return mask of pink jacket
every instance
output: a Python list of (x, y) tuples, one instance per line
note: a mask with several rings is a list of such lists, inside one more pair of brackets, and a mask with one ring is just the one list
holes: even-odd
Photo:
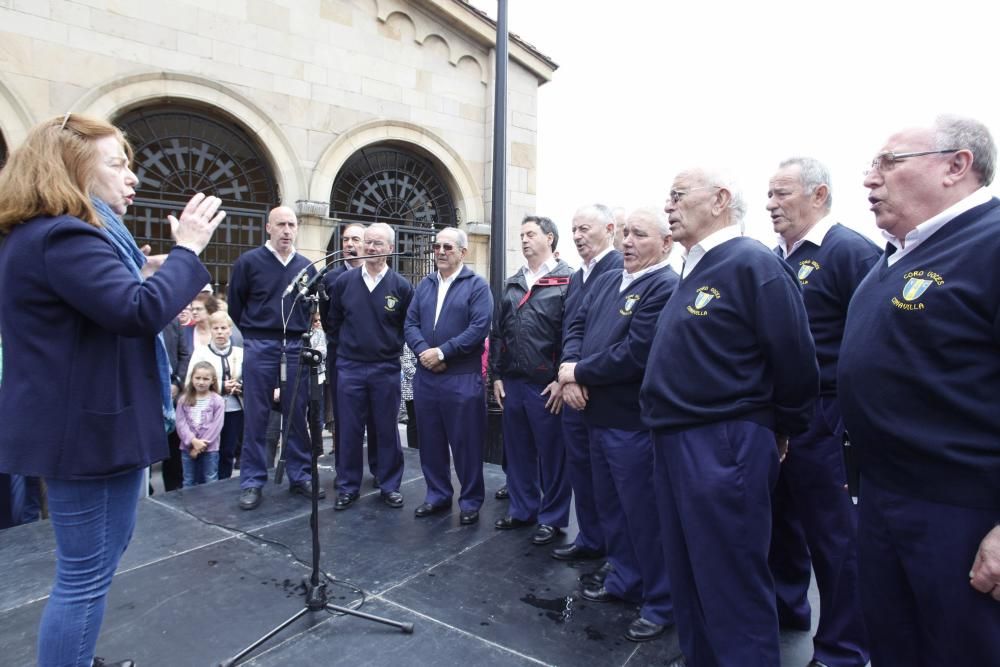
[(181, 444), (182, 449), (186, 450), (190, 448), (191, 439), (198, 438), (208, 441), (207, 451), (218, 451), (220, 446), (220, 436), (223, 425), (225, 413), (225, 401), (221, 396), (213, 392), (202, 416), (202, 424), (196, 427), (192, 422), (190, 413), (193, 407), (182, 400), (179, 401), (176, 410), (176, 428)]

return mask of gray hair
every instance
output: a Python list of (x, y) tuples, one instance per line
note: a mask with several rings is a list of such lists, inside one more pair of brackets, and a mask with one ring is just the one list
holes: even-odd
[(366, 231), (371, 230), (383, 231), (387, 236), (389, 245), (394, 245), (394, 240), (395, 236), (393, 228), (385, 223), (377, 222), (370, 225), (366, 228)]
[(799, 180), (808, 195), (812, 195), (819, 186), (826, 185), (828, 189), (828, 195), (824, 206), (828, 212), (832, 207), (832, 188), (830, 174), (826, 166), (815, 158), (798, 156), (787, 159), (779, 163), (779, 168), (785, 168), (797, 165), (800, 169)]
[(731, 224), (742, 224), (747, 208), (742, 192), (734, 176), (726, 171), (717, 169), (702, 169), (701, 174), (705, 185), (726, 189), (732, 195), (728, 207), (731, 213)]
[(459, 248), (464, 249), (468, 249), (468, 237), (465, 231), (455, 227), (446, 227), (438, 231), (437, 236), (445, 232), (450, 232), (456, 235)]
[(588, 205), (579, 208), (574, 214), (574, 219), (580, 217), (595, 220), (601, 225), (614, 224), (615, 222), (612, 210), (608, 207), (599, 203)]
[(637, 215), (645, 216), (654, 221), (661, 236), (672, 236), (672, 232), (670, 228), (668, 217), (662, 207), (649, 206), (645, 206), (636, 209), (629, 213), (627, 219)]
[(935, 119), (933, 127), (935, 135), (936, 148), (940, 150), (959, 149), (968, 149), (974, 154), (972, 169), (977, 172), (982, 186), (989, 186), (992, 182), (996, 168), (997, 148), (988, 128), (980, 122), (970, 118), (953, 115), (940, 115)]

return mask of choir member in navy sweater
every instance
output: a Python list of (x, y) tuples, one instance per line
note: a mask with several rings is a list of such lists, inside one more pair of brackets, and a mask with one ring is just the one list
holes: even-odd
[(849, 307), (838, 372), (839, 395), (848, 432), (862, 454), (858, 530), (862, 604), (869, 633), (872, 665), (1000, 665), (1000, 372), (1000, 201), (986, 190), (994, 175), (997, 148), (985, 125), (970, 119), (942, 116), (930, 126), (905, 129), (888, 138), (864, 180), (876, 221), (888, 242), (885, 253), (858, 288)]
[(867, 639), (861, 611), (857, 564), (856, 508), (846, 489), (847, 480), (842, 449), (844, 428), (837, 402), (836, 371), (847, 308), (855, 289), (877, 260), (881, 252), (870, 240), (829, 218), (832, 199), (829, 172), (818, 160), (799, 156), (782, 162), (770, 182), (766, 206), (779, 239), (776, 251), (796, 272), (803, 294), (820, 368), (820, 395), (808, 431), (789, 440), (789, 456), (781, 468), (773, 500), (773, 523), (770, 562), (775, 581), (779, 621), (807, 631), (812, 625), (808, 599), (811, 571), (815, 569), (821, 604), (819, 624), (814, 639), (814, 660), (828, 667), (861, 667), (869, 662)]
[[(361, 255), (364, 249), (363, 236), (365, 227), (361, 224), (353, 223), (344, 228), (341, 239), (342, 251), (338, 261), (323, 277), (323, 283), (327, 296), (332, 290), (333, 284), (340, 275), (350, 269), (360, 267), (365, 261)], [(334, 451), (335, 463), (339, 458), (340, 429), (335, 425), (339, 423), (336, 398), (337, 384), (336, 362), (337, 358), (337, 343), (328, 327), (329, 300), (322, 302), (320, 309), (327, 339), (326, 380), (328, 408), (333, 417)], [(369, 470), (373, 477), (377, 477), (376, 472), (377, 438), (374, 425), (374, 415), (369, 415), (366, 427)]]
[(623, 233), (624, 270), (607, 272), (596, 279), (568, 327), (559, 374), (567, 410), (582, 411), (590, 437), (594, 498), (612, 569), (600, 586), (583, 586), (582, 597), (592, 601), (624, 600), (641, 605), (640, 613), (625, 633), (627, 639), (639, 642), (657, 638), (674, 622), (653, 481), (654, 456), (651, 432), (643, 426), (639, 411), (639, 392), (659, 314), (679, 281), (668, 263), (672, 242), (667, 217), (660, 209), (638, 209), (628, 216)]
[[(570, 561), (600, 558), (606, 553), (606, 545), (594, 498), (594, 489), (590, 452), (590, 436), (581, 412), (573, 409), (562, 411), (562, 428), (566, 451), (566, 468), (568, 480), (572, 489), (579, 534), (572, 543), (553, 549), (552, 556), (557, 559)], [(573, 240), (582, 261), (582, 267), (572, 275), (566, 297), (563, 321), (563, 335), (565, 339), (569, 325), (589, 290), (605, 271), (618, 274), (623, 265), (622, 253), (612, 247), (616, 226), (611, 210), (600, 204), (581, 207), (575, 214), (572, 221)]]
[[(397, 420), (401, 397), (399, 358), (402, 352), (404, 319), (413, 294), (413, 288), (405, 278), (389, 267), (384, 256), (367, 257), (361, 268), (349, 270), (340, 275), (332, 286), (326, 326), (337, 346), (337, 398), (341, 450), (337, 462), (337, 493), (336, 510), (348, 509), (359, 496), (363, 470), (363, 440), (366, 421), (372, 416), (379, 450), (377, 454), (377, 478), (383, 502), (394, 508), (403, 507), (403, 497), (399, 490), (403, 469), (403, 457), (398, 437)], [(394, 252), (394, 231), (385, 223), (375, 223), (364, 230), (365, 255), (383, 255)]]
[[(295, 251), (298, 223), (295, 213), (289, 207), (279, 206), (269, 213), (266, 228), (269, 238), (264, 246), (244, 253), (234, 264), (228, 291), (229, 314), (244, 335), (243, 395), (244, 401), (244, 437), (240, 469), (240, 509), (251, 510), (258, 507), (262, 499), (261, 489), (267, 478), (267, 459), (265, 441), (268, 417), (275, 388), (279, 385), (280, 359), (283, 351), (287, 360), (287, 383), (280, 396), (283, 418), (291, 421), (285, 446), (286, 466), (291, 491), (311, 498), (310, 451), (306, 431), (305, 409), (308, 397), (308, 376), (303, 372), (297, 392), (292, 386), (297, 374), (302, 334), (310, 329), (309, 306), (294, 291), (285, 297), (284, 291), (304, 268), (309, 277), (316, 274), (308, 259)], [(295, 406), (290, 404), (295, 393)], [(326, 495), (320, 488), (320, 498)]]
[(449, 444), (461, 487), (459, 496), (460, 524), (469, 525), (477, 522), (484, 498), (483, 447), (486, 425), (486, 407), (482, 373), (482, 354), (492, 319), (493, 301), (487, 282), (462, 264), (469, 248), (466, 232), (455, 228), (446, 228), (439, 232), (433, 245), (438, 271), (425, 277), (418, 286), (407, 313), (405, 327), (406, 342), (418, 359), (413, 385), (421, 463), (427, 490), (424, 503), (416, 508), (415, 516), (421, 518), (450, 508), (453, 493), (449, 460)]
[(789, 436), (806, 431), (819, 387), (819, 369), (798, 282), (789, 266), (759, 242), (739, 235), (746, 204), (732, 182), (722, 174), (695, 168), (676, 175), (666, 206), (674, 239), (687, 249), (680, 283), (660, 315), (640, 396), (642, 420), (653, 431), (656, 457), (655, 482), (681, 649), (694, 665), (778, 665), (778, 629), (773, 582), (767, 564), (771, 524), (770, 495)]
[(558, 229), (548, 217), (528, 216), (522, 222), (520, 234), (522, 249), (527, 265), (507, 279), (493, 322), (489, 354), (494, 396), (503, 411), (502, 420), (508, 491), (510, 499), (508, 514), (495, 522), (495, 529), (507, 530), (539, 523), (532, 540), (537, 546), (551, 543), (568, 523), (572, 492), (565, 475), (565, 455), (559, 414), (562, 404), (557, 377), (561, 348), (564, 301), (572, 271), (566, 263), (552, 256), (558, 240)]

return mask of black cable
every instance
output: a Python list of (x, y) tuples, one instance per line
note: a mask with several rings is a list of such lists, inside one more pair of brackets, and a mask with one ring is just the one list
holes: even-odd
[[(286, 551), (294, 560), (308, 569), (312, 566), (297, 555), (290, 546), (278, 540), (269, 539), (246, 531), (242, 529), (211, 521), (204, 518), (189, 510), (186, 506), (182, 505), (180, 509), (187, 514), (205, 525), (222, 528), (242, 535), (256, 541), (280, 547)], [(361, 609), (367, 600), (367, 595), (364, 590), (349, 582), (338, 579), (324, 571), (320, 569), (320, 574), (329, 584), (348, 589), (352, 593), (361, 597), (356, 606), (348, 607), (354, 610)], [(343, 616), (344, 614), (327, 610), (330, 615)]]

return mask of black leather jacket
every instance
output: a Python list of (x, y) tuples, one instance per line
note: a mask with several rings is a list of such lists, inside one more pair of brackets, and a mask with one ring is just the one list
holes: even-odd
[(561, 356), (562, 324), (565, 297), (573, 270), (560, 259), (554, 269), (537, 281), (529, 293), (523, 272), (519, 271), (505, 281), (503, 294), (496, 307), (490, 341), (490, 365), (491, 379), (519, 378), (544, 386), (556, 379)]

